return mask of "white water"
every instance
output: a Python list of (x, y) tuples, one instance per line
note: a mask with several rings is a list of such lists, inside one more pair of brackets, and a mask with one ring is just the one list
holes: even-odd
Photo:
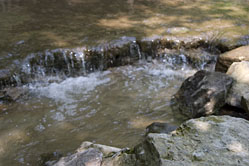
[[(184, 63), (179, 65), (171, 63), (162, 59), (161, 61), (141, 62), (132, 66), (126, 66), (115, 68), (102, 72), (97, 72), (87, 75), (63, 80), (57, 77), (47, 77), (47, 81), (28, 85), (30, 91), (28, 99), (24, 100), (12, 105), (0, 118), (1, 122), (0, 131), (2, 133), (8, 132), (13, 134), (9, 135), (2, 134), (0, 138), (8, 143), (2, 147), (3, 154), (0, 150), (0, 161), (6, 165), (36, 165), (41, 154), (59, 152), (65, 155), (66, 153), (71, 152), (83, 141), (90, 141), (115, 146), (122, 147), (135, 145), (142, 137), (146, 126), (155, 121), (164, 121), (174, 124), (179, 124), (182, 122), (176, 114), (171, 112), (170, 105), (170, 100), (172, 96), (178, 89), (185, 78), (195, 73), (196, 69), (191, 68)], [(0, 144), (4, 145), (3, 141), (0, 141)]]

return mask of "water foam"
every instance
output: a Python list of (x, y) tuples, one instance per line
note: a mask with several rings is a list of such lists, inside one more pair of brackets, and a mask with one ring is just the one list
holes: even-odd
[(96, 87), (107, 83), (111, 80), (106, 75), (110, 72), (97, 72), (95, 73), (90, 74), (87, 76), (82, 76), (74, 78), (68, 78), (63, 81), (58, 83), (56, 82), (50, 84), (46, 86), (36, 85), (31, 87), (34, 91), (39, 93), (42, 96), (50, 98), (58, 102), (62, 102), (71, 103), (75, 101), (74, 97), (78, 95), (83, 97), (85, 96), (91, 91), (95, 90)]

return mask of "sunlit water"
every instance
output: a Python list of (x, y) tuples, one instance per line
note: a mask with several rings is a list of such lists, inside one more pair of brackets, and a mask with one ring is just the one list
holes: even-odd
[(94, 46), (118, 39), (123, 36), (132, 36), (138, 39), (154, 36), (162, 36), (166, 37), (171, 36), (184, 36), (203, 35), (208, 36), (209, 40), (214, 41), (221, 38), (238, 38), (249, 33), (249, 0), (150, 0), (53, 0), (0, 0), (0, 69), (8, 67), (13, 68), (18, 65), (18, 61), (30, 53), (35, 52), (42, 51), (46, 49), (79, 47), (87, 45)]
[[(38, 165), (39, 155), (56, 152), (65, 155), (72, 152), (79, 146), (82, 141), (90, 141), (120, 147), (133, 146), (142, 138), (146, 126), (155, 121), (162, 121), (178, 125), (183, 121), (176, 113), (172, 113), (170, 107), (170, 99), (186, 77), (195, 73), (197, 69), (190, 68), (185, 62), (181, 65), (161, 61), (149, 63), (142, 62), (132, 66), (121, 67), (74, 78), (62, 79), (58, 77), (46, 77), (45, 81), (25, 86), (29, 93), (17, 102), (5, 107), (0, 105), (0, 166)], [(123, 36), (133, 36), (135, 40), (157, 36), (169, 37), (174, 36), (185, 37), (195, 35), (211, 34), (208, 38), (212, 41), (225, 37), (239, 37), (249, 34), (249, 0), (243, 0), (121, 0), (112, 1), (107, 0), (0, 0), (0, 70), (5, 69), (15, 70), (30, 53), (57, 48), (72, 48), (86, 46), (94, 46), (119, 39)]]
[(83, 76), (61, 80), (58, 78), (46, 78), (52, 80), (58, 80), (52, 83), (38, 83), (28, 85), (29, 94), (17, 103), (10, 105), (8, 109), (1, 113), (0, 118), (0, 161), (1, 165), (37, 165), (40, 155), (48, 153), (58, 152), (65, 155), (69, 152), (73, 152), (78, 147), (82, 141), (88, 141), (120, 147), (130, 147), (138, 143), (142, 138), (145, 132), (145, 127), (155, 121), (167, 122), (172, 124), (179, 125), (182, 121), (181, 117), (171, 111), (170, 106), (170, 100), (172, 96), (177, 90), (185, 78), (195, 73), (196, 69), (189, 68), (185, 63), (180, 65), (173, 64), (164, 60), (159, 61), (145, 62), (140, 62), (133, 66), (127, 66), (115, 68), (102, 72), (98, 72)]

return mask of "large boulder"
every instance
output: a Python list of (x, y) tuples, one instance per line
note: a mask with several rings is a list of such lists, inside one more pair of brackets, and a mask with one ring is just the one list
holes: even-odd
[(230, 166), (239, 165), (244, 166), (249, 165), (249, 122), (243, 119), (226, 116), (209, 116), (190, 120), (181, 125), (173, 134), (149, 134), (145, 141), (135, 148), (136, 158), (136, 166), (207, 166), (212, 166), (219, 165)]
[[(226, 100), (226, 102), (230, 105), (241, 108), (245, 107), (245, 104), (248, 102), (243, 102), (244, 104), (242, 104), (242, 97), (245, 101), (248, 101), (249, 99), (249, 62), (247, 61), (243, 61), (241, 62), (234, 62), (230, 67), (227, 72), (227, 75), (229, 75), (235, 80), (231, 89)], [(248, 110), (247, 108), (244, 110)]]
[(216, 63), (215, 71), (226, 72), (232, 63), (234, 62), (249, 61), (249, 46), (243, 46), (238, 48), (225, 53), (220, 55), (217, 60), (217, 65)]
[(190, 77), (185, 80), (178, 91), (173, 98), (173, 104), (172, 106), (173, 110), (180, 110), (180, 112), (190, 118), (194, 118), (217, 113), (220, 108), (225, 105), (225, 100), (228, 92), (232, 85), (233, 79), (225, 74), (218, 72), (212, 72), (201, 70), (196, 73), (195, 75)]

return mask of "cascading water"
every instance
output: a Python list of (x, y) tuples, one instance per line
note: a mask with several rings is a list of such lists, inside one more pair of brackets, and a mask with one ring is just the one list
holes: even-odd
[(216, 56), (202, 48), (194, 49), (181, 49), (170, 42), (160, 46), (160, 41), (138, 42), (133, 38), (122, 38), (120, 42), (116, 41), (114, 45), (104, 45), (93, 48), (57, 49), (30, 54), (25, 58), (20, 66), (20, 73), (16, 72), (4, 85), (12, 82), (16, 86), (22, 87), (28, 91), (19, 101), (10, 104), (0, 117), (0, 160), (5, 165), (36, 165), (43, 160), (41, 156), (53, 154), (66, 154), (73, 151), (82, 141), (89, 141), (121, 147), (131, 146), (136, 144), (142, 137), (145, 127), (155, 121), (164, 121), (174, 124), (180, 124), (183, 120), (181, 116), (171, 112), (170, 103), (171, 98), (186, 77), (194, 74), (197, 70), (204, 69), (211, 70)]
[[(193, 74), (199, 69), (210, 67), (211, 66), (201, 64), (197, 65), (191, 65), (191, 60), (182, 52), (181, 54), (171, 53), (164, 53), (158, 54), (158, 57), (147, 62), (144, 53), (140, 52), (140, 48), (135, 45), (129, 47), (131, 52), (136, 56), (142, 57), (140, 61), (126, 66), (111, 68), (104, 71), (97, 71), (89, 73), (90, 68), (96, 68), (96, 66), (90, 64), (86, 60), (85, 49), (64, 50), (60, 50), (64, 55), (60, 60), (58, 57), (58, 50), (46, 51), (44, 55), (40, 54), (39, 61), (32, 55), (27, 58), (22, 68), (23, 73), (31, 76), (34, 81), (30, 81), (22, 87), (30, 89), (28, 94), (16, 103), (12, 103), (9, 107), (0, 117), (1, 124), (0, 129), (1, 134), (0, 139), (0, 162), (6, 165), (36, 165), (42, 160), (41, 156), (51, 154), (50, 157), (71, 152), (83, 141), (91, 141), (99, 143), (121, 147), (131, 146), (136, 144), (142, 137), (146, 126), (155, 121), (166, 121), (173, 124), (180, 124), (182, 120), (181, 116), (171, 112), (170, 105), (171, 96), (175, 93), (185, 78)], [(99, 64), (101, 69), (105, 67), (104, 56), (104, 52), (102, 52)]]

